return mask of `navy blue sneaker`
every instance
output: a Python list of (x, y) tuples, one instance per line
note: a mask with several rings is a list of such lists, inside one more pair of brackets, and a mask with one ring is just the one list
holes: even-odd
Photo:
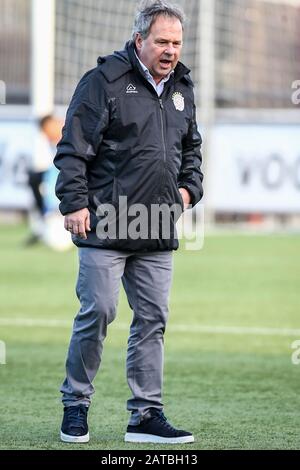
[(81, 404), (82, 405), (66, 407), (64, 409), (64, 415), (62, 424), (60, 437), (63, 442), (74, 443), (85, 443), (89, 442), (89, 434), (87, 421), (88, 407)]
[(126, 434), (125, 435), (125, 442), (145, 443), (178, 444), (182, 444), (194, 442), (194, 437), (191, 433), (181, 430), (176, 429), (168, 423), (167, 419), (164, 415), (163, 412), (157, 409), (151, 408), (147, 414), (143, 418), (139, 425), (128, 425)]

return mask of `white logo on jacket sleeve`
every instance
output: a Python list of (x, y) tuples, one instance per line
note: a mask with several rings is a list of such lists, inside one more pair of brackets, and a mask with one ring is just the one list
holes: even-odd
[(174, 105), (176, 109), (176, 110), (180, 111), (184, 111), (185, 107), (185, 103), (183, 95), (179, 92), (175, 92), (172, 96), (172, 98)]

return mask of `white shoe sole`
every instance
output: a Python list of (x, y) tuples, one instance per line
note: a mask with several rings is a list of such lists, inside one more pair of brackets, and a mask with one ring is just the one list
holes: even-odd
[(61, 440), (61, 441), (69, 443), (85, 443), (89, 442), (89, 433), (83, 436), (73, 436), (64, 434), (61, 430), (60, 436)]
[(190, 443), (194, 442), (194, 436), (185, 436), (174, 438), (168, 438), (155, 435), (139, 433), (126, 433), (125, 436), (125, 442), (140, 443), (155, 443), (160, 444), (158, 443), (165, 444), (183, 444)]

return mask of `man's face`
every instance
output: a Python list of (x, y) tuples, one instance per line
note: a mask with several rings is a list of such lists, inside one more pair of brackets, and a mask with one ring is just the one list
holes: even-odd
[(57, 145), (57, 144), (61, 138), (61, 133), (63, 125), (62, 121), (56, 118), (51, 118), (53, 119), (49, 119), (45, 124), (44, 123), (43, 130), (49, 140), (52, 144)]
[(159, 15), (152, 26), (149, 35), (146, 39), (142, 39), (141, 35), (138, 32), (135, 43), (138, 55), (143, 64), (148, 68), (154, 79), (158, 83), (170, 73), (176, 66), (180, 58), (182, 47), (182, 42), (183, 32), (181, 22), (175, 17), (171, 17)]

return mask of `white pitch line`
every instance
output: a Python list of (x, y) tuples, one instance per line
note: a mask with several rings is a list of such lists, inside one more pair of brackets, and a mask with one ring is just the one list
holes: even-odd
[(15, 327), (52, 327), (56, 328), (61, 327), (70, 327), (72, 323), (71, 321), (57, 319), (53, 320), (49, 319), (49, 320), (34, 319), (26, 318), (0, 318), (0, 326)]
[[(270, 336), (291, 336), (300, 337), (300, 329), (282, 328), (253, 327), (217, 326), (209, 326), (196, 324), (186, 325), (179, 325), (168, 325), (167, 330), (171, 332), (194, 333), (222, 334), (237, 335), (247, 335)], [(72, 328), (72, 320), (67, 320), (51, 319), (47, 320), (24, 318), (0, 318), (0, 326), (13, 327), (27, 327), (50, 328)], [(129, 324), (115, 322), (113, 328), (120, 330), (129, 330)]]

